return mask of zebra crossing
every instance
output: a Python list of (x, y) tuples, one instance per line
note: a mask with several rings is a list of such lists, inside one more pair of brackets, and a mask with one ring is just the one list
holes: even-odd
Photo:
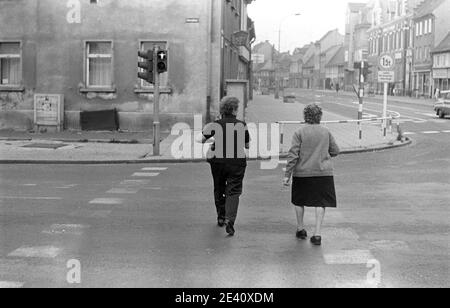
[[(52, 245), (38, 245), (34, 246), (24, 245), (17, 248), (6, 255), (6, 259), (0, 259), (0, 264), (9, 260), (14, 260), (23, 265), (29, 261), (38, 262), (36, 261), (55, 260), (62, 261), (65, 250), (64, 246)], [(128, 178), (122, 181), (116, 186), (105, 192), (105, 194), (123, 196), (135, 194), (142, 190), (159, 190), (161, 187), (148, 187), (152, 180), (140, 178), (154, 178), (160, 175), (160, 172), (167, 171), (168, 167), (145, 167), (134, 173)], [(125, 198), (115, 198), (100, 196), (89, 201), (87, 207), (72, 213), (70, 217), (81, 217), (86, 216), (90, 218), (105, 219), (111, 215), (116, 206), (124, 205)], [(61, 224), (55, 223), (41, 231), (41, 235), (50, 237), (63, 236), (74, 236), (81, 237), (91, 226), (76, 223), (70, 224)], [(4, 280), (0, 272), (0, 289), (22, 288), (27, 286), (26, 281), (14, 281)], [(62, 200), (62, 198), (56, 197), (49, 198), (37, 197), (16, 197), (29, 200)], [(68, 184), (59, 186), (54, 188), (63, 190), (72, 189), (79, 186), (78, 184)], [(33, 188), (38, 184), (30, 183), (22, 186)], [(110, 209), (103, 209), (104, 205), (110, 207)], [(101, 209), (96, 206), (103, 206)]]

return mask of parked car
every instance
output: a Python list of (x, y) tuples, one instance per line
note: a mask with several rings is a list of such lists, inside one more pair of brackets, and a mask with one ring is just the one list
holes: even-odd
[(441, 93), (441, 97), (435, 105), (434, 110), (435, 110), (437, 115), (441, 118), (443, 118), (447, 115), (450, 115), (450, 90), (446, 91), (442, 91)]

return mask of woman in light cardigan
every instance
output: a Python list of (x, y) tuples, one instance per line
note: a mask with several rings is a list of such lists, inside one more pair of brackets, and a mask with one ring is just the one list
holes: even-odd
[(298, 226), (296, 236), (300, 239), (306, 239), (308, 235), (304, 227), (304, 217), (305, 207), (312, 207), (316, 208), (316, 223), (314, 235), (311, 239), (311, 243), (315, 245), (322, 245), (321, 229), (325, 214), (326, 208), (336, 208), (337, 206), (334, 179), (334, 170), (331, 158), (339, 155), (340, 151), (335, 139), (328, 129), (320, 125), (323, 113), (321, 108), (315, 104), (310, 104), (304, 110), (304, 118), (306, 125), (298, 129), (293, 136), (292, 146), (289, 152), (289, 157), (283, 184), (289, 187), (292, 177), (292, 202), (296, 210)]

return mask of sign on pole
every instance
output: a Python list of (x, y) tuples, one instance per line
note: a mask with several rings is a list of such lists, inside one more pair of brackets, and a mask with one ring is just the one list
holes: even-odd
[(378, 82), (383, 83), (391, 83), (395, 82), (395, 72), (393, 71), (379, 71), (378, 74)]
[(379, 65), (380, 69), (378, 73), (378, 82), (384, 83), (384, 91), (383, 114), (383, 133), (386, 138), (387, 126), (387, 117), (388, 95), (389, 83), (395, 83), (395, 73), (394, 68), (395, 62), (392, 57), (388, 55), (383, 55), (380, 59)]

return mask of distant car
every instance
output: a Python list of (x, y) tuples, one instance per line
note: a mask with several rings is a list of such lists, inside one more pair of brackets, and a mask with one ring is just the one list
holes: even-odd
[(295, 103), (296, 96), (293, 94), (288, 94), (290, 95), (285, 95), (283, 98), (283, 102), (286, 103)]
[(441, 94), (441, 98), (439, 99), (437, 104), (435, 104), (434, 109), (435, 110), (437, 115), (441, 118), (443, 118), (447, 115), (450, 115), (450, 90), (448, 91), (442, 91)]

